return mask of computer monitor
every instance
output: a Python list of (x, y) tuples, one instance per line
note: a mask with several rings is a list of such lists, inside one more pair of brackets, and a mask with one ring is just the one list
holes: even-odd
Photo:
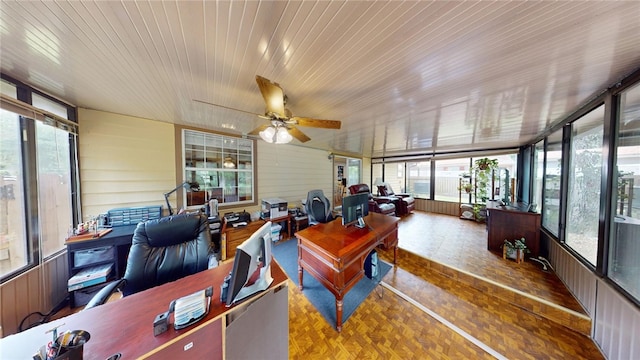
[(369, 195), (366, 193), (358, 193), (360, 194), (349, 195), (342, 198), (342, 224), (346, 227), (354, 224), (358, 227), (363, 227), (365, 226), (363, 218), (368, 214), (368, 203)]
[(262, 226), (247, 239), (236, 248), (235, 258), (232, 270), (225, 282), (228, 281), (228, 286), (226, 290), (226, 297), (221, 297), (227, 307), (258, 292), (265, 290), (269, 287), (273, 280), (270, 267), (272, 257), (271, 248), (272, 244), (271, 237), (271, 222), (267, 222)]

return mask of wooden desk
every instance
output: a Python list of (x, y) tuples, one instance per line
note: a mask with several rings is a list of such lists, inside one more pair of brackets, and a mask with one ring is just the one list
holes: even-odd
[[(274, 260), (271, 266), (273, 281), (269, 289), (228, 308), (220, 302), (220, 286), (232, 267), (232, 262), (154, 288), (29, 329), (23, 332), (0, 339), (0, 359), (29, 359), (43, 345), (52, 339), (45, 331), (62, 324), (58, 331), (81, 329), (90, 332), (90, 339), (84, 346), (84, 359), (96, 359), (103, 360), (116, 353), (122, 353), (122, 359), (151, 358), (220, 358), (230, 357), (243, 358), (256, 358), (260, 354), (279, 354), (277, 358), (286, 358), (288, 354), (288, 310), (287, 276)], [(214, 295), (211, 299), (210, 312), (203, 320), (182, 330), (173, 330), (173, 315), (169, 330), (157, 336), (153, 336), (153, 322), (156, 315), (167, 311), (171, 301), (213, 285)], [(275, 309), (262, 309), (257, 313), (251, 311), (260, 307), (264, 298), (272, 305), (271, 296), (277, 297), (279, 302)], [(242, 344), (243, 355), (229, 354), (230, 349), (240, 348), (236, 343)], [(229, 328), (234, 333), (245, 332), (246, 337), (229, 336)], [(269, 324), (268, 329), (256, 327), (256, 318), (260, 324)], [(250, 326), (237, 327), (247, 321)], [(246, 342), (247, 337), (253, 339), (251, 343)], [(255, 350), (255, 356), (246, 353)], [(270, 333), (264, 337), (265, 329)], [(282, 304), (283, 298), (287, 305)]]
[(365, 223), (369, 226), (362, 229), (352, 226), (345, 228), (341, 223), (341, 218), (325, 224), (318, 224), (299, 231), (295, 234), (298, 240), (298, 273), (300, 291), (303, 287), (303, 269), (307, 271), (336, 296), (336, 329), (340, 332), (342, 328), (343, 297), (364, 275), (364, 263), (367, 256), (377, 245), (383, 245), (385, 249), (394, 248), (394, 264), (396, 263), (398, 238), (397, 234), (399, 218), (371, 212), (365, 218)]
[(266, 222), (263, 220), (250, 221), (246, 226), (233, 227), (233, 226), (224, 221), (221, 232), (221, 260), (231, 259), (234, 259), (237, 246), (247, 239)]

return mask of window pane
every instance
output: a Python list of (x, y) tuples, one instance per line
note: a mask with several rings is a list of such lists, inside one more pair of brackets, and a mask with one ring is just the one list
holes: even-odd
[(347, 159), (347, 186), (353, 185), (361, 183), (360, 177), (361, 159)]
[(68, 120), (67, 107), (59, 103), (53, 101), (36, 93), (32, 93), (32, 105), (37, 108), (45, 110), (58, 116)]
[(26, 226), (24, 214), (25, 210), (22, 164), (19, 117), (15, 114), (0, 109), (0, 277), (27, 265), (30, 261), (27, 251)]
[(430, 187), (431, 165), (430, 161), (425, 161), (421, 162), (407, 162), (407, 170), (408, 192), (412, 194), (415, 197), (429, 199), (430, 195)]
[(199, 191), (193, 191), (189, 189), (184, 189), (187, 207), (201, 207), (211, 199), (218, 199), (219, 204), (227, 205), (234, 203), (252, 202), (254, 197), (253, 184), (253, 141), (251, 140), (189, 130), (184, 130), (184, 157), (185, 177), (186, 181), (198, 183)]
[[(497, 160), (498, 164), (498, 172), (494, 174), (495, 178), (493, 183), (489, 182), (487, 192), (488, 199), (498, 200), (499, 199), (504, 199), (508, 203), (512, 202), (511, 198), (515, 199), (514, 195), (515, 193), (515, 181), (511, 181), (517, 178), (517, 153), (504, 155), (488, 156), (486, 157)], [(471, 158), (474, 164), (478, 158)], [(475, 191), (479, 193), (479, 189)], [(492, 184), (494, 188), (491, 189)]]
[[(36, 120), (36, 133), (38, 176), (39, 215), (40, 238), (43, 257), (47, 257), (64, 248), (64, 241), (73, 222), (72, 216), (71, 185), (71, 174), (69, 133), (45, 124)], [(88, 213), (86, 220), (92, 217)]]
[(470, 158), (461, 158), (457, 159), (436, 160), (435, 187), (435, 200), (457, 202), (459, 201), (459, 177), (464, 173), (470, 173)]
[(604, 116), (604, 104), (598, 108), (573, 123), (572, 128), (570, 162), (571, 170), (569, 174), (566, 237), (566, 244), (572, 248), (593, 265), (596, 264), (597, 254), (601, 174), (602, 164), (603, 126)]
[(405, 192), (405, 173), (404, 169), (405, 163), (404, 162), (400, 163), (385, 163), (385, 171), (384, 182), (389, 184), (394, 193), (401, 193)]
[(540, 141), (535, 145), (534, 156), (534, 172), (532, 178), (534, 182), (533, 186), (532, 203), (535, 203), (537, 205), (536, 210), (540, 213), (540, 208), (542, 204), (542, 184), (544, 169), (544, 141)]
[(378, 193), (376, 184), (383, 181), (383, 164), (372, 164), (371, 169), (371, 175), (372, 179), (371, 190), (372, 194), (376, 194)]
[(546, 166), (545, 169), (544, 186), (545, 190), (543, 195), (542, 224), (546, 229), (556, 236), (559, 236), (559, 218), (560, 200), (562, 164), (562, 130), (558, 130), (550, 135), (547, 139)]
[(610, 246), (610, 257), (608, 273), (609, 277), (637, 299), (640, 299), (640, 141), (640, 85), (637, 85), (621, 94), (621, 114), (618, 125), (618, 142), (616, 164), (617, 178), (614, 184), (615, 188), (613, 193), (615, 207)]

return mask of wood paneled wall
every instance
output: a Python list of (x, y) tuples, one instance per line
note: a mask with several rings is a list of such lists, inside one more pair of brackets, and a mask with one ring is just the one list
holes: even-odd
[(583, 305), (592, 318), (592, 337), (600, 347), (608, 359), (640, 359), (640, 344), (638, 340), (640, 333), (640, 309), (617, 292), (612, 286), (602, 279), (598, 278), (595, 274), (576, 259), (556, 241), (550, 240), (549, 245), (549, 259), (557, 275), (567, 286), (574, 295)]
[[(82, 212), (84, 216), (95, 215), (105, 212), (112, 208), (157, 205), (165, 205), (163, 194), (176, 186), (176, 157), (182, 157), (175, 152), (174, 126), (167, 123), (106, 112), (79, 108), (79, 158), (81, 189)], [(175, 194), (170, 198), (175, 205)]]
[(459, 204), (454, 202), (449, 202), (439, 201), (424, 199), (416, 199), (416, 209), (423, 211), (436, 213), (441, 214), (457, 216), (459, 215)]
[[(23, 318), (33, 312), (38, 311), (46, 314), (58, 304), (64, 300), (67, 295), (67, 281), (68, 277), (67, 260), (67, 255), (66, 251), (53, 257), (49, 260), (11, 280), (0, 285), (0, 323), (4, 336), (16, 333), (19, 325)], [(39, 316), (34, 316), (32, 321), (38, 320)]]
[(332, 160), (329, 160), (327, 151), (306, 148), (293, 145), (281, 145), (269, 144), (263, 141), (258, 141), (258, 168), (257, 172), (258, 186), (258, 200), (265, 198), (281, 198), (299, 207), (302, 198), (306, 199), (308, 191), (315, 189), (321, 189), (333, 205), (333, 179)]

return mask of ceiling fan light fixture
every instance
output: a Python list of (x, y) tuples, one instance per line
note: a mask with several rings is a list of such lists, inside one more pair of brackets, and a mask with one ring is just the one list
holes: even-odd
[(235, 168), (235, 164), (231, 158), (230, 157), (226, 157), (223, 163), (223, 167), (226, 168)]
[(276, 134), (276, 130), (274, 127), (270, 126), (265, 129), (259, 132), (260, 137), (265, 141), (269, 143), (273, 143), (274, 141), (274, 135)]
[(285, 127), (279, 127), (277, 130), (276, 135), (276, 139), (275, 143), (278, 144), (285, 144), (291, 142), (293, 138)]
[(265, 129), (259, 132), (260, 137), (265, 141), (269, 143), (281, 144), (285, 144), (291, 142), (293, 138), (286, 128), (282, 126), (270, 126)]

